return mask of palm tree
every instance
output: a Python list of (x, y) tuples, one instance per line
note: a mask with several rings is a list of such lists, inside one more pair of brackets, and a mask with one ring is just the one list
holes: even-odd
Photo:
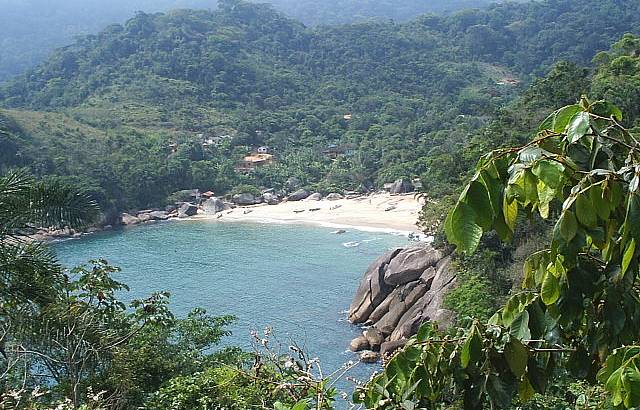
[(37, 181), (25, 171), (11, 171), (0, 177), (0, 316), (17, 304), (26, 303), (41, 304), (55, 296), (55, 285), (61, 274), (61, 269), (57, 263), (53, 254), (46, 246), (31, 239), (27, 236), (29, 229), (36, 227), (80, 227), (92, 221), (98, 213), (98, 206), (91, 198), (69, 186), (58, 183), (46, 183)]

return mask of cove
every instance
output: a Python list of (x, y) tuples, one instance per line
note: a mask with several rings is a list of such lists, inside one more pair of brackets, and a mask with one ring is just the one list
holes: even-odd
[[(61, 263), (68, 267), (84, 263), (90, 259), (103, 258), (123, 270), (114, 277), (132, 288), (124, 297), (128, 299), (142, 298), (155, 291), (170, 291), (171, 307), (176, 315), (183, 316), (196, 307), (203, 307), (212, 315), (234, 314), (238, 320), (229, 328), (234, 334), (224, 340), (224, 344), (250, 348), (252, 329), (261, 332), (267, 326), (272, 326), (274, 335), (285, 349), (293, 340), (315, 357), (320, 358), (325, 373), (331, 372), (357, 356), (346, 351), (351, 340), (360, 334), (362, 330), (346, 321), (346, 312), (363, 273), (370, 263), (390, 248), (407, 244), (406, 237), (386, 233), (351, 230), (341, 235), (333, 234), (330, 228), (296, 225), (247, 223), (229, 223), (205, 221), (174, 221), (91, 235), (80, 239), (55, 243), (53, 247)], [(372, 367), (360, 365), (349, 375), (361, 379), (370, 376)]]

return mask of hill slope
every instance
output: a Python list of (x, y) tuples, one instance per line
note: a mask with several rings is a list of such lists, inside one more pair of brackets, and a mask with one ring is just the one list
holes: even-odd
[[(71, 44), (77, 36), (97, 33), (110, 24), (123, 22), (139, 11), (152, 13), (184, 8), (201, 9), (216, 9), (218, 0), (112, 0), (107, 2), (95, 0), (0, 0), (0, 25), (3, 29), (3, 33), (0, 37), (0, 82), (23, 72), (44, 60), (55, 48)], [(256, 3), (271, 3), (280, 11), (308, 25), (349, 23), (370, 18), (391, 19), (399, 21), (406, 21), (424, 13), (453, 11), (468, 7), (487, 6), (492, 0), (404, 0), (400, 2), (389, 0), (325, 0), (321, 1), (309, 0), (255, 0)]]
[[(159, 201), (174, 190), (193, 187), (226, 191), (241, 183), (279, 188), (292, 175), (317, 190), (350, 189), (377, 186), (399, 177), (429, 177), (433, 193), (449, 189), (441, 183), (464, 172), (464, 160), (458, 168), (444, 165), (448, 154), (464, 158), (467, 135), (487, 122), (496, 110), (518, 92), (517, 79), (526, 80), (561, 57), (584, 63), (628, 31), (640, 32), (640, 4), (635, 1), (581, 1), (558, 0), (541, 3), (504, 5), (442, 17), (426, 16), (410, 23), (372, 22), (334, 27), (307, 28), (267, 7), (241, 3), (228, 4), (218, 12), (182, 11), (156, 15), (140, 14), (122, 26), (115, 25), (95, 36), (84, 37), (72, 46), (59, 50), (44, 64), (0, 89), (0, 100), (5, 107), (57, 112), (124, 141), (140, 141), (135, 148), (151, 159), (137, 164), (136, 155), (124, 145), (112, 144), (120, 156), (104, 155), (108, 160), (135, 166), (116, 167), (108, 184), (93, 170), (102, 164), (86, 164), (88, 184), (103, 188), (136, 175), (128, 188), (110, 189), (127, 206), (145, 206)], [(277, 164), (249, 175), (234, 173), (233, 166), (249, 149), (267, 144), (278, 152)], [(356, 147), (334, 162), (322, 152), (332, 145)], [(135, 180), (148, 180), (153, 192), (135, 190)], [(212, 137), (233, 136), (213, 148), (204, 142)], [(69, 175), (65, 169), (53, 167), (50, 174)], [(177, 143), (177, 153), (168, 149)]]

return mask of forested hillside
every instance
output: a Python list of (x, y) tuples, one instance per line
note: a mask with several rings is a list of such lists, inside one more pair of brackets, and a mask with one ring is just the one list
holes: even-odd
[[(163, 12), (174, 9), (216, 9), (218, 0), (112, 0), (107, 2), (96, 0), (0, 0), (0, 26), (3, 30), (0, 40), (0, 82), (23, 72), (44, 60), (55, 48), (71, 44), (77, 36), (97, 33), (109, 24), (122, 23), (139, 11), (150, 13)], [(407, 0), (400, 2), (391, 1), (333, 0), (316, 1), (312, 0), (255, 0), (254, 3), (270, 3), (282, 12), (308, 25), (350, 23), (360, 20), (371, 19), (406, 21), (414, 18), (420, 14), (431, 12), (449, 12), (468, 7), (479, 7), (494, 3), (488, 0)]]
[[(423, 178), (435, 196), (452, 191), (474, 157), (466, 157), (469, 133), (490, 121), (497, 109), (518, 93), (520, 86), (559, 58), (584, 64), (627, 31), (640, 31), (638, 21), (631, 18), (640, 8), (636, 1), (563, 1), (527, 4), (509, 4), (442, 17), (427, 16), (408, 23), (376, 22), (310, 29), (266, 7), (226, 0), (219, 12), (182, 11), (165, 14), (140, 14), (122, 26), (114, 25), (97, 35), (80, 38), (74, 45), (58, 50), (46, 63), (0, 88), (5, 127), (18, 138), (19, 161), (30, 165), (38, 175), (71, 176), (116, 208), (143, 207), (161, 203), (171, 192), (193, 187), (226, 193), (239, 184), (280, 188), (289, 177), (296, 176), (307, 186), (324, 192), (335, 189), (371, 189), (400, 177)], [(250, 174), (235, 172), (234, 167), (246, 152), (264, 144), (276, 151), (276, 163)], [(334, 161), (322, 152), (333, 145), (354, 147)]]

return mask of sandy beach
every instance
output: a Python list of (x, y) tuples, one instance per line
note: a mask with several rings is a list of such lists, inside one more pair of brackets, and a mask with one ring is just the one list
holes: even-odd
[(345, 229), (349, 228), (376, 231), (400, 232), (405, 234), (414, 233), (419, 233), (419, 229), (415, 225), (423, 203), (412, 194), (400, 195), (391, 195), (387, 193), (382, 193), (350, 199), (344, 199), (332, 201), (326, 200), (317, 201), (305, 200), (297, 202), (284, 202), (277, 205), (269, 205), (263, 204), (237, 208), (223, 212), (217, 215), (198, 215), (193, 219), (215, 219), (222, 222), (242, 222), (311, 224)]

